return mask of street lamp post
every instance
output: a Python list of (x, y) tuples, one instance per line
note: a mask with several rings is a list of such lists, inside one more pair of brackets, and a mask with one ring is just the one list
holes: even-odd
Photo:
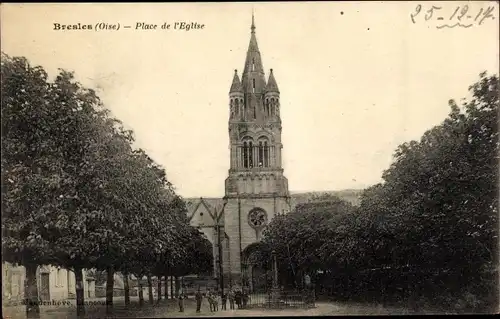
[(273, 275), (273, 279), (271, 293), (271, 303), (273, 307), (277, 307), (279, 306), (280, 296), (280, 291), (278, 283), (278, 275), (277, 264), (276, 253), (273, 249), (272, 254), (272, 261)]
[[(219, 274), (219, 278), (221, 291), (221, 295), (225, 294), (224, 293), (224, 285), (223, 264), (222, 252), (221, 235), (221, 229), (222, 225), (220, 225), (218, 219), (217, 222), (215, 226), (217, 236), (218, 254)], [(224, 198), (223, 206), (220, 212), (215, 216), (222, 216), (224, 210), (227, 203), (227, 198)]]

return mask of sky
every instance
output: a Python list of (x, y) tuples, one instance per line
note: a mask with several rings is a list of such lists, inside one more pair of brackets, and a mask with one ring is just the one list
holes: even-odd
[[(318, 191), (364, 188), (381, 181), (381, 174), (392, 163), (392, 155), (400, 143), (420, 138), (425, 131), (444, 120), (449, 111), (448, 100), (466, 97), (468, 86), (477, 80), (480, 72), (498, 73), (498, 3), (491, 2), (423, 2), (414, 24), (410, 16), (418, 11), (416, 2), (376, 2), (208, 3), (126, 4), (1, 4), (1, 35), (2, 51), (12, 56), (26, 56), (33, 65), (42, 65), (53, 77), (60, 68), (74, 71), (77, 79), (86, 86), (97, 89), (104, 103), (125, 126), (135, 132), (136, 146), (142, 148), (157, 162), (163, 166), (179, 194), (188, 197), (220, 197), (224, 195), (224, 183), (229, 167), (229, 145), (228, 128), (229, 106), (228, 93), (235, 68), (241, 74), (249, 41), (252, 9), (255, 15), (256, 34), (267, 78), (271, 67), (281, 92), (283, 166), (291, 191)], [(458, 6), (461, 12), (466, 4), (473, 17), (492, 6), (494, 17), (468, 27), (438, 28), (437, 16), (451, 17)], [(180, 22), (204, 24), (204, 28), (196, 30), (135, 30), (136, 23), (158, 24)], [(55, 24), (120, 24), (121, 30), (53, 30)], [(432, 5), (441, 7), (427, 22), (424, 15)]]

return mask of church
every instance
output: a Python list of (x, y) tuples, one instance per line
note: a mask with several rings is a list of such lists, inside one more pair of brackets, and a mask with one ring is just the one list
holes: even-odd
[[(230, 147), (229, 169), (225, 184), (225, 195), (222, 199), (210, 198), (186, 199), (190, 223), (203, 231), (214, 245), (214, 273), (217, 278), (222, 270), (224, 276), (225, 286), (236, 285), (253, 285), (251, 265), (246, 265), (243, 257), (253, 243), (260, 241), (263, 231), (268, 223), (276, 214), (290, 211), (293, 207), (288, 188), (288, 182), (282, 167), (282, 157), (283, 145), (281, 140), (282, 122), (280, 116), (280, 92), (272, 68), (266, 78), (261, 54), (257, 42), (254, 19), (252, 14), (250, 41), (241, 78), (235, 70), (229, 92), (229, 118), (228, 123)], [(219, 265), (219, 254), (222, 254), (222, 265)]]
[(360, 190), (351, 190), (301, 193), (291, 194), (282, 164), (283, 145), (281, 137), (282, 133), (282, 123), (280, 113), (280, 93), (273, 69), (270, 69), (266, 78), (262, 57), (258, 46), (253, 15), (252, 16), (250, 39), (241, 78), (235, 69), (229, 92), (229, 114), (228, 125), (230, 154), (228, 175), (225, 181), (225, 194), (223, 198), (185, 198), (190, 224), (203, 232), (213, 245), (214, 267), (214, 277), (220, 278), (222, 272), (225, 287), (235, 286), (245, 286), (251, 289), (264, 287), (266, 280), (262, 271), (248, 263), (248, 259), (256, 245), (262, 238), (264, 229), (276, 214), (282, 214), (293, 210), (296, 205), (308, 201), (311, 196), (321, 193), (337, 196), (355, 205), (359, 203)]

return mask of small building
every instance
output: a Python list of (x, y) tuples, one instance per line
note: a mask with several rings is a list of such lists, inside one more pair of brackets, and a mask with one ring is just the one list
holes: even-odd
[[(65, 268), (48, 265), (38, 266), (36, 273), (38, 289), (39, 299), (44, 301), (55, 300), (76, 299), (76, 281), (74, 272)], [(4, 302), (18, 302), (25, 298), (24, 292), (25, 288), (26, 271), (23, 266), (17, 266), (4, 262), (2, 265), (2, 293)], [(84, 294), (85, 298), (95, 298), (95, 280), (92, 276), (88, 276), (86, 270), (83, 271)]]

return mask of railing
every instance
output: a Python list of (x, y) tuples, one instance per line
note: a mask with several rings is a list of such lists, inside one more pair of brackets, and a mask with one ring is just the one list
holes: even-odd
[(310, 308), (315, 307), (315, 300), (314, 291), (300, 291), (302, 292), (292, 291), (294, 292), (281, 291), (277, 297), (273, 296), (272, 292), (258, 293), (254, 293), (250, 294), (247, 301), (246, 307), (243, 302), (243, 307), (250, 308)]

